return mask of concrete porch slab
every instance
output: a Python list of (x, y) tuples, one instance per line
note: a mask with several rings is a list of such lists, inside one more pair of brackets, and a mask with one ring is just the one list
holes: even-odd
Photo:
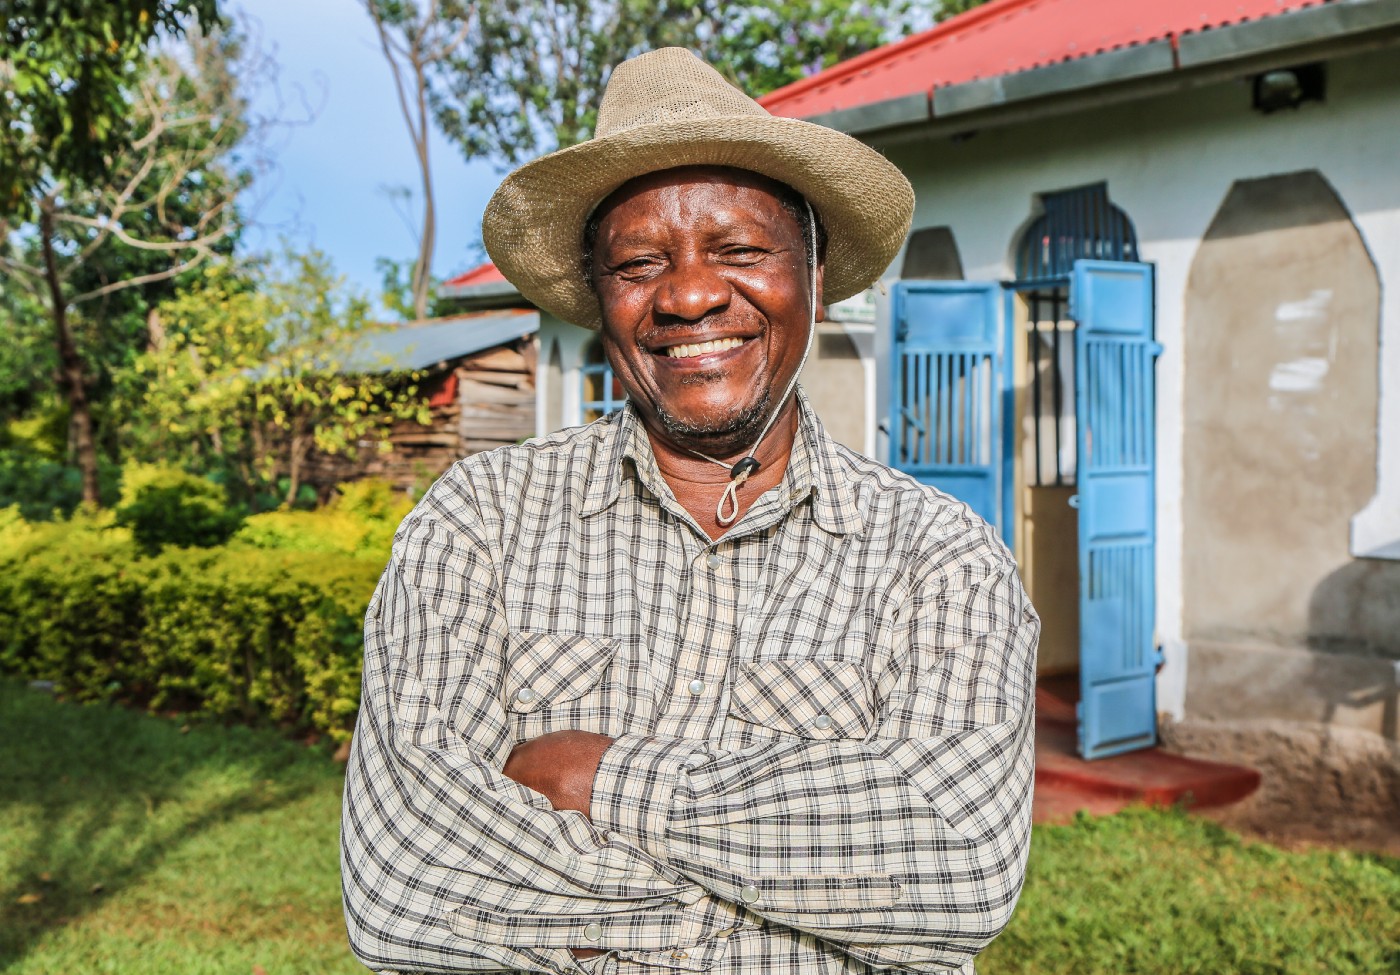
[(1108, 815), (1130, 805), (1172, 806), (1179, 803), (1191, 808), (1217, 807), (1238, 802), (1258, 790), (1262, 776), (1255, 769), (1185, 757), (1153, 748), (1088, 762), (1077, 756), (1074, 705), (1063, 682), (1057, 681), (1037, 689), (1036, 756), (1034, 822), (1065, 822), (1080, 810), (1096, 815)]

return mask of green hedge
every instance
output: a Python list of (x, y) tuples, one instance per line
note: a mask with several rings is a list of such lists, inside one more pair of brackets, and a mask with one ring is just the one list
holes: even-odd
[(27, 523), (12, 509), (0, 510), (0, 673), (55, 682), (66, 695), (79, 700), (116, 699), (162, 711), (181, 711), (211, 718), (314, 729), (342, 741), (348, 736), (358, 706), (363, 614), (388, 552), (365, 558), (336, 553), (233, 547), (202, 549), (167, 548), (153, 556), (144, 555), (128, 530), (113, 524), (110, 515), (46, 524)]

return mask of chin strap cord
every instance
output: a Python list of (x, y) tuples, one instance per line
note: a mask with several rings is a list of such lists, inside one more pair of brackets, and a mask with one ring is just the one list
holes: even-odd
[(815, 218), (810, 204), (805, 201), (808, 219), (809, 286), (810, 308), (809, 327), (802, 359), (787, 387), (747, 455), (732, 466), (726, 462), (691, 448), (691, 454), (730, 470), (730, 480), (717, 504), (716, 519), (721, 526), (727, 527), (737, 519), (741, 511), (737, 491), (761, 465), (754, 455), (794, 391), (810, 354), (815, 334), (817, 305), (816, 267), (817, 253)]

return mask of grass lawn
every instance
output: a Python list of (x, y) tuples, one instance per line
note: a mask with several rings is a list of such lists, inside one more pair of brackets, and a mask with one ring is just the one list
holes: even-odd
[[(340, 913), (336, 846), (341, 770), (319, 754), (265, 733), (202, 726), (183, 733), (179, 723), (105, 707), (69, 705), (0, 681), (0, 970), (12, 975), (115, 973), (122, 975), (256, 975), (363, 973), (346, 950)], [(1176, 813), (1142, 811), (1037, 830), (1028, 885), (1011, 927), (978, 961), (982, 975), (1074, 973), (1400, 973), (1400, 861), (1343, 852), (1286, 852), (1242, 841), (1213, 824)]]

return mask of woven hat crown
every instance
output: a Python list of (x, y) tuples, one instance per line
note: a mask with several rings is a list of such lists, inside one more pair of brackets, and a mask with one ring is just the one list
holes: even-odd
[(879, 277), (900, 247), (911, 223), (913, 190), (900, 171), (876, 151), (845, 134), (801, 120), (775, 117), (685, 48), (662, 48), (626, 61), (614, 68), (601, 101), (595, 137), (520, 166), (501, 183), (483, 215), (483, 240), (494, 263), (527, 299), (564, 320), (594, 329), (602, 325), (602, 307), (587, 278), (583, 261), (584, 227), (595, 207), (620, 187), (641, 175), (686, 166), (724, 167), (754, 172), (789, 186), (808, 201), (828, 232), (822, 297), (830, 303), (857, 293)]
[(684, 48), (670, 47), (649, 52), (618, 65), (609, 79), (598, 113), (596, 137), (605, 138), (639, 126), (657, 123), (746, 115), (769, 115), (758, 103), (731, 85), (713, 68)]

